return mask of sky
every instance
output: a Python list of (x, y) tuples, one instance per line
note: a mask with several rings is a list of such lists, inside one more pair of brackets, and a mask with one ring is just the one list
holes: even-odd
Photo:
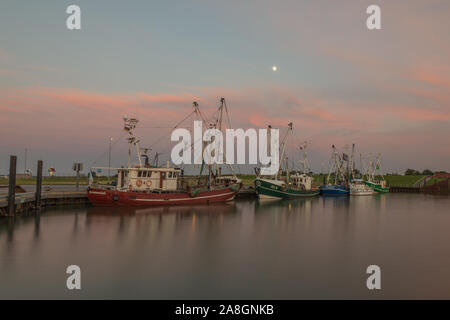
[[(327, 171), (332, 143), (341, 148), (356, 143), (357, 154), (382, 154), (382, 166), (385, 172), (402, 172), (407, 168), (450, 171), (450, 2), (446, 0), (382, 0), (325, 1), (321, 0), (195, 1), (44, 1), (3, 0), (0, 4), (0, 174), (7, 174), (10, 154), (18, 155), (18, 172), (25, 170), (24, 155), (27, 148), (27, 167), (35, 171), (37, 159), (44, 159), (44, 168), (54, 167), (58, 174), (71, 174), (72, 162), (82, 162), (85, 166), (106, 165), (109, 138), (113, 136), (112, 166), (126, 165), (126, 144), (122, 139), (122, 115), (138, 117), (141, 127), (137, 131), (141, 144), (161, 153), (161, 160), (169, 156), (171, 127), (192, 111), (192, 102), (197, 100), (205, 114), (210, 114), (218, 105), (220, 97), (226, 97), (233, 128), (264, 128), (269, 124), (283, 129), (292, 120), (296, 139), (308, 142), (309, 161), (314, 171)], [(373, 3), (381, 7), (381, 30), (368, 30), (366, 8)], [(81, 7), (81, 30), (68, 30), (66, 9), (71, 3)]]

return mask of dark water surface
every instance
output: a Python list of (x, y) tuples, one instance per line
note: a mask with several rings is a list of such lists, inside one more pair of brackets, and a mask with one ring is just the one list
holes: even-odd
[[(136, 298), (159, 299), (300, 299), (321, 298), (325, 299), (370, 298), (450, 298), (450, 197), (416, 194), (387, 194), (367, 197), (305, 199), (292, 201), (271, 201), (243, 200), (221, 205), (140, 209), (120, 208), (59, 208), (46, 211), (38, 217), (32, 216), (0, 219), (0, 298)], [(66, 287), (66, 267), (73, 264), (81, 267), (82, 291), (69, 291)], [(366, 286), (366, 267), (372, 264), (380, 265), (382, 290), (369, 291)]]

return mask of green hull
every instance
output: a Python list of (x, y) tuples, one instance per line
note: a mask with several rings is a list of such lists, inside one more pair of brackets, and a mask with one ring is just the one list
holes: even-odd
[(256, 192), (261, 198), (269, 198), (288, 199), (292, 199), (308, 197), (315, 196), (319, 195), (320, 191), (318, 190), (304, 190), (283, 186), (281, 181), (264, 179), (256, 179), (254, 183)]
[(370, 181), (364, 181), (365, 184), (370, 187), (373, 188), (374, 191), (378, 193), (388, 193), (389, 191), (389, 187), (382, 187), (381, 184), (372, 182)]

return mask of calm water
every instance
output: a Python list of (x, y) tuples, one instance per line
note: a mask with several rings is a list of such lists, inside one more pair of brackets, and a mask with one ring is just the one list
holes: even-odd
[[(120, 298), (189, 299), (254, 298), (258, 299), (361, 298), (450, 298), (450, 197), (410, 194), (388, 194), (370, 197), (330, 198), (270, 202), (247, 200), (223, 205), (140, 209), (118, 208), (72, 208), (48, 210), (38, 218), (31, 216), (0, 220), (0, 298)], [(80, 265), (82, 273), (82, 290), (77, 292), (66, 290), (66, 267), (72, 264)], [(382, 289), (376, 292), (366, 289), (366, 267), (372, 264), (380, 265), (382, 273)]]

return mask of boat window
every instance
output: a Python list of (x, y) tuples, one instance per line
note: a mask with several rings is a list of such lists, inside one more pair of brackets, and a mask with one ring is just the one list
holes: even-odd
[(172, 172), (168, 172), (168, 178), (172, 178)]
[(147, 177), (147, 171), (143, 171), (142, 173), (142, 177)]
[(142, 177), (142, 171), (138, 171), (138, 177)]
[(177, 174), (176, 172), (173, 172), (173, 178), (176, 178)]

